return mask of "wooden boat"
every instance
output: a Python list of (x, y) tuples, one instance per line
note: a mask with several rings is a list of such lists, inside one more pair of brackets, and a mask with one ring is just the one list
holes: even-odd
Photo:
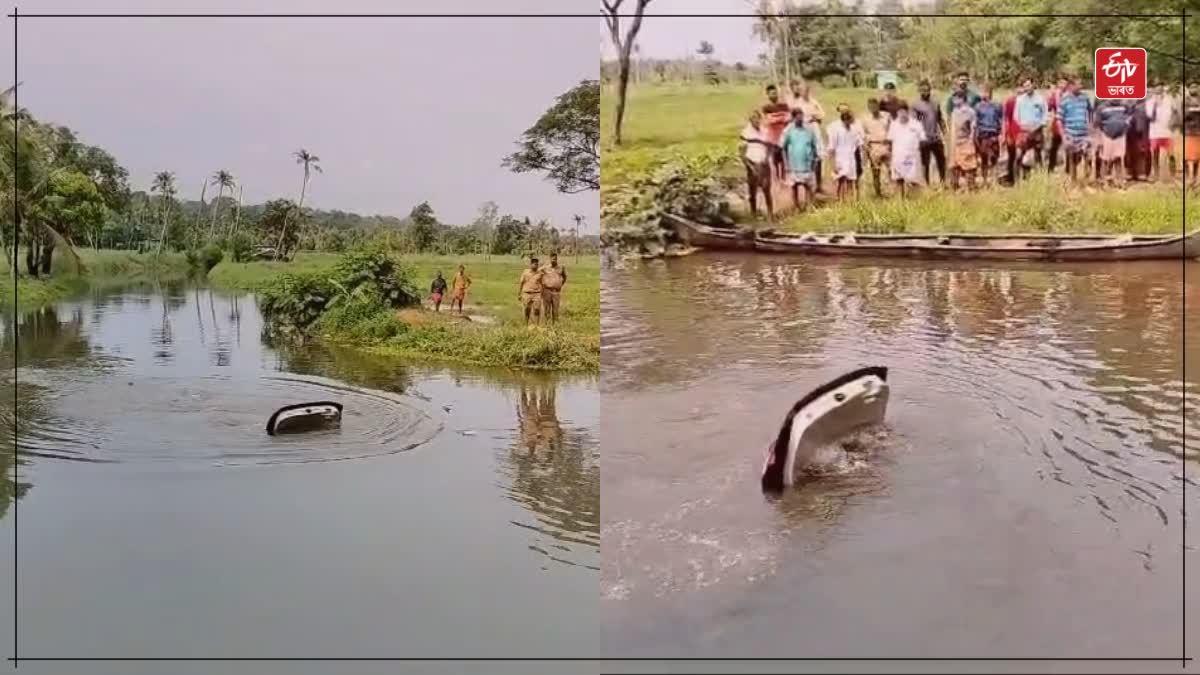
[(705, 248), (723, 250), (755, 250), (755, 234), (753, 230), (707, 226), (673, 214), (667, 214), (663, 217), (672, 225), (682, 241), (686, 244), (699, 248)]
[(1190, 259), (1200, 258), (1200, 229), (1186, 235), (978, 235), (974, 234), (928, 235), (788, 234), (766, 230), (754, 232), (711, 227), (674, 215), (667, 215), (666, 220), (685, 241), (702, 248), (733, 250), (750, 250), (769, 253), (966, 260), (990, 260), (1072, 262)]
[(766, 492), (778, 492), (795, 484), (796, 472), (814, 462), (820, 449), (863, 427), (883, 422), (889, 398), (888, 368), (878, 366), (859, 369), (841, 376), (813, 390), (797, 402), (788, 412), (776, 438), (768, 448), (763, 467), (761, 485)]
[(271, 415), (266, 426), (267, 434), (272, 435), (310, 431), (326, 428), (340, 424), (343, 407), (341, 403), (326, 401), (288, 405), (281, 408)]

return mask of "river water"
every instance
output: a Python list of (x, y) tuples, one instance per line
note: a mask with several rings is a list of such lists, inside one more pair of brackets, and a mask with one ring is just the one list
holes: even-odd
[[(177, 284), (100, 292), (3, 322), (3, 362), (11, 363), (14, 340), (20, 356), (17, 389), (19, 484), (11, 482), (12, 451), (6, 453), (0, 526), (0, 577), (12, 579), (14, 492), (19, 500), (19, 655), (23, 657), (550, 657), (598, 652), (599, 504), (598, 388), (596, 380), (419, 366), (327, 347), (273, 348), (262, 338), (262, 322), (253, 298)], [(62, 663), (22, 662), (21, 673), (331, 672), (331, 663), (89, 663), (70, 670)], [(264, 434), (265, 419), (279, 405), (316, 399), (341, 400), (346, 411), (341, 430), (274, 439)], [(13, 384), (9, 368), (0, 383), (4, 396), (0, 447), (12, 448)], [(561, 672), (544, 664), (481, 665), (482, 672)], [(402, 672), (402, 664), (359, 663), (338, 672)], [(466, 672), (462, 663), (413, 665), (414, 672)], [(2, 613), (0, 631), (11, 647), (13, 616)], [(12, 586), (5, 582), (0, 605), (11, 606)]]
[[(647, 657), (1176, 657), (1182, 655), (1184, 483), (1189, 521), (1197, 518), (1200, 417), (1181, 423), (1182, 405), (1200, 409), (1200, 294), (1200, 266), (1175, 263), (1005, 268), (905, 261), (883, 265), (817, 259), (703, 254), (605, 269), (602, 296), (603, 517), (602, 628), (607, 655)], [(890, 367), (891, 398), (886, 423), (865, 438), (865, 448), (779, 500), (765, 499), (758, 484), (764, 453), (792, 402), (822, 382), (867, 364)], [(1189, 605), (1194, 608), (1200, 577), (1191, 536), (1188, 540)], [(1097, 668), (1098, 664), (1008, 664), (1012, 669)], [(1200, 652), (1195, 613), (1189, 609), (1190, 653)], [(1117, 669), (1179, 669), (1178, 663), (1116, 665)]]

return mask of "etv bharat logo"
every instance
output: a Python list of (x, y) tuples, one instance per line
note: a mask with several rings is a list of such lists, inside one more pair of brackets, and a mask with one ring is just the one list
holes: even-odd
[(1099, 99), (1141, 99), (1146, 96), (1147, 85), (1146, 64), (1147, 60), (1146, 51), (1141, 48), (1098, 48), (1095, 53), (1095, 96)]

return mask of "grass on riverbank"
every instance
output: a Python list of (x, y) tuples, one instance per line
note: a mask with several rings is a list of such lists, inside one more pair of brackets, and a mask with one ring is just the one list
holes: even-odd
[[(72, 261), (60, 254), (55, 256), (50, 277), (33, 278), (23, 273), (18, 279), (15, 290), (17, 306), (21, 308), (31, 308), (59, 301), (80, 292), (87, 287), (110, 282), (126, 283), (151, 279), (175, 279), (185, 277), (190, 271), (185, 257), (182, 253), (164, 252), (160, 257), (153, 253), (139, 253), (130, 251), (78, 249), (83, 268), (77, 272)], [(6, 259), (0, 262), (0, 306), (12, 307), (14, 298), (14, 288), (10, 265)]]
[[(861, 199), (841, 204), (825, 204), (803, 213), (785, 216), (780, 229), (799, 231), (920, 232), (1026, 232), (1179, 233), (1183, 217), (1181, 188), (1175, 183), (1138, 184), (1125, 189), (1071, 186), (1059, 172), (1053, 176), (1038, 176), (1013, 188), (991, 187), (972, 193), (953, 193), (932, 187), (904, 202), (890, 195), (890, 186), (885, 186), (885, 199), (874, 199), (867, 171), (860, 187)], [(619, 148), (610, 142), (615, 97), (609, 88), (602, 91), (601, 130), (604, 151), (601, 158), (602, 203), (612, 199), (623, 189), (676, 158), (709, 155), (736, 157), (739, 130), (745, 125), (747, 112), (761, 104), (764, 95), (760, 84), (710, 86), (669, 84), (631, 87), (623, 131), (624, 143)], [(814, 85), (813, 93), (830, 116), (839, 102), (847, 102), (858, 115), (866, 110), (866, 99), (882, 93), (866, 88), (823, 89)], [(740, 185), (744, 179), (737, 161), (725, 162), (720, 176)], [(917, 97), (915, 85), (904, 85), (898, 95), (911, 102)], [(1196, 198), (1188, 205), (1189, 219), (1195, 216)], [(939, 89), (934, 95), (942, 103), (947, 92)]]
[[(373, 316), (320, 332), (326, 341), (390, 355), (493, 366), (586, 372), (599, 370), (599, 260), (597, 256), (565, 257), (559, 261), (567, 267), (568, 282), (564, 288), (558, 326), (525, 327), (521, 308), (517, 301), (517, 280), (528, 261), (515, 256), (452, 256), (420, 255), (402, 257), (402, 261), (414, 271), (416, 284), (423, 297), (427, 297), (429, 286), (438, 270), (449, 280), (459, 264), (464, 264), (473, 281), (466, 302), (467, 314), (475, 319), (467, 323), (448, 316), (448, 299), (442, 305), (442, 317), (423, 311), (421, 321), (403, 321), (393, 316)], [(338, 254), (300, 253), (292, 263), (260, 262), (218, 264), (209, 274), (209, 282), (219, 289), (259, 291), (281, 274), (331, 271), (339, 258)]]

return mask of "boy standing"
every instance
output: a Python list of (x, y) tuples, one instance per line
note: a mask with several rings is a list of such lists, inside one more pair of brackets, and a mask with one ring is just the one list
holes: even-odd
[(1122, 167), (1126, 152), (1126, 141), (1125, 137), (1129, 124), (1129, 110), (1121, 100), (1102, 100), (1096, 110), (1096, 123), (1101, 132), (1101, 144), (1099, 156), (1104, 179), (1113, 180)]
[(452, 290), (452, 312), (457, 304), (459, 314), (463, 314), (463, 305), (466, 293), (471, 284), (471, 280), (465, 271), (465, 266), (460, 264), (451, 284)]
[(997, 165), (999, 150), (1000, 138), (1003, 122), (1003, 108), (992, 99), (992, 89), (990, 85), (984, 85), (981, 90), (981, 97), (974, 107), (976, 114), (976, 146), (980, 161), (981, 176), (985, 184), (989, 181), (993, 167)]
[(817, 155), (814, 168), (816, 191), (820, 192), (822, 188), (823, 158), (825, 152), (824, 141), (821, 127), (824, 117), (824, 111), (822, 106), (816, 98), (811, 96), (811, 90), (808, 84), (793, 82), (793, 96), (789, 104), (793, 111), (800, 110), (815, 140), (817, 151)]
[[(1022, 176), (1028, 176), (1030, 163), (1041, 165), (1044, 139), (1044, 130), (1047, 114), (1045, 101), (1034, 87), (1032, 78), (1027, 77), (1022, 81), (1021, 92), (1015, 102), (1015, 119), (1019, 128), (1017, 148), (1021, 156)], [(1026, 158), (1032, 153), (1032, 163)]]
[(434, 306), (435, 311), (440, 311), (440, 307), (447, 284), (440, 270), (431, 285), (431, 300)]

